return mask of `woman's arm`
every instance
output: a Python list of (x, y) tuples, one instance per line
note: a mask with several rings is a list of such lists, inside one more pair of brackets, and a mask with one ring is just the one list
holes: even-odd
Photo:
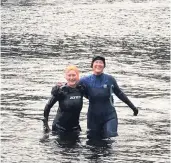
[(50, 98), (45, 106), (44, 111), (44, 117), (48, 122), (48, 118), (49, 116), (50, 110), (53, 106), (58, 100), (58, 98), (56, 96), (52, 95), (51, 98)]
[(126, 95), (126, 93), (125, 95), (123, 91), (122, 93), (122, 91), (119, 87), (115, 79), (113, 77), (113, 87), (114, 85), (113, 90), (114, 94), (121, 100), (126, 104), (134, 111), (134, 115), (137, 115), (138, 114), (138, 110), (134, 105), (129, 99)]
[(50, 111), (50, 110), (53, 106), (59, 99), (59, 87), (56, 86), (52, 88), (51, 94), (52, 94), (51, 98), (50, 98), (45, 106), (44, 111), (44, 120), (43, 118), (44, 131), (47, 132), (50, 130), (48, 123), (48, 119)]

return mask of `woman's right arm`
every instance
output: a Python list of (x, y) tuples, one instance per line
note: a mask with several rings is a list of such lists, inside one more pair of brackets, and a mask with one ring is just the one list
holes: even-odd
[(56, 86), (52, 88), (51, 94), (52, 94), (51, 98), (50, 98), (45, 106), (44, 111), (44, 120), (43, 118), (44, 130), (46, 132), (48, 132), (50, 129), (48, 125), (48, 119), (50, 111), (50, 110), (53, 106), (59, 99), (59, 87)]
[(49, 116), (50, 110), (53, 106), (58, 100), (58, 98), (56, 96), (52, 95), (51, 98), (50, 98), (45, 106), (44, 111), (44, 117), (48, 122), (48, 118)]

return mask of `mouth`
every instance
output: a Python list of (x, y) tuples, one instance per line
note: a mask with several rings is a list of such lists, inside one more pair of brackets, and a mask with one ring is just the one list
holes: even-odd
[(102, 70), (102, 68), (100, 67), (96, 67), (96, 70)]

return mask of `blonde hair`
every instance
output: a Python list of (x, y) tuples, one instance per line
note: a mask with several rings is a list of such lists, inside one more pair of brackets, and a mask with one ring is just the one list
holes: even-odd
[(66, 73), (70, 71), (71, 70), (75, 71), (78, 77), (78, 81), (79, 79), (79, 68), (78, 70), (77, 66), (73, 65), (69, 65), (71, 66), (66, 67), (65, 72)]

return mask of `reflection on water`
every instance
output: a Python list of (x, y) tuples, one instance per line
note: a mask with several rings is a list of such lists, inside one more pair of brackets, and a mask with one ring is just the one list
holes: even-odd
[[(169, 117), (170, 95), (170, 39), (169, 2), (157, 0), (153, 1), (137, 0), (126, 0), (114, 1), (100, 0), (90, 1), (84, 0), (76, 1), (68, 0), (64, 1), (48, 0), (34, 0), (30, 1), (18, 0), (2, 0), (1, 65), (1, 75), (2, 79), (1, 92), (1, 162), (7, 163), (12, 161), (33, 163), (44, 162), (48, 163), (65, 162), (131, 162), (137, 162), (141, 163), (148, 162), (168, 163), (170, 155), (170, 115)], [(119, 120), (119, 137), (110, 140), (96, 141), (88, 141), (86, 138), (86, 117), (88, 102), (84, 99), (84, 105), (80, 119), (80, 123), (82, 130), (78, 139), (62, 139), (50, 133), (44, 134), (42, 125), (43, 109), (50, 95), (51, 87), (58, 81), (64, 82), (64, 68), (69, 64), (75, 64), (80, 68), (81, 76), (91, 73), (90, 63), (92, 56), (101, 54), (105, 56), (107, 65), (104, 72), (114, 75), (119, 85), (123, 90), (140, 110), (140, 114), (136, 117), (132, 116), (132, 110), (114, 96), (115, 104)], [(50, 113), (49, 118), (50, 127), (59, 104), (55, 104)]]
[(88, 146), (87, 147), (89, 151), (88, 150), (88, 154), (85, 154), (85, 158), (94, 162), (101, 162), (114, 161), (113, 157), (115, 156), (115, 153), (113, 153), (113, 149), (111, 149), (116, 147), (113, 145), (111, 145), (115, 143), (111, 140), (89, 140), (86, 142)]

